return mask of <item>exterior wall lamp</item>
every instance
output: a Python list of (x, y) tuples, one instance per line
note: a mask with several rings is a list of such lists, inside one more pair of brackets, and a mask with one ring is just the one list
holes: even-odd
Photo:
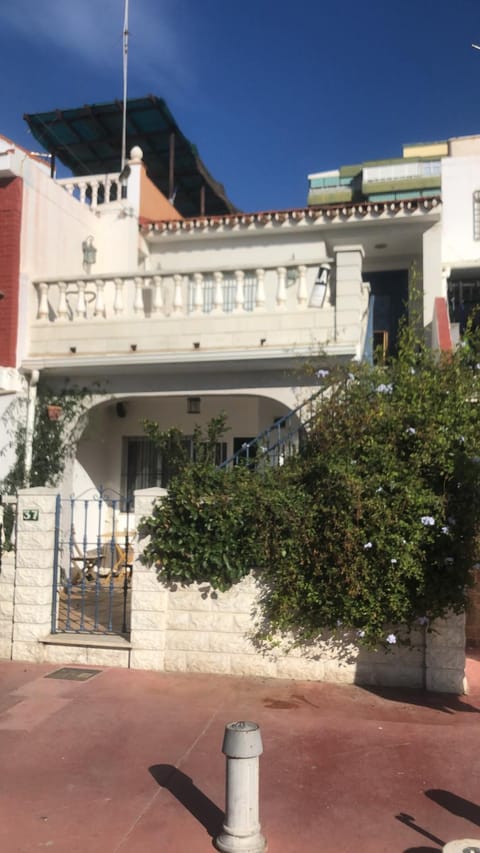
[(90, 235), (84, 240), (82, 244), (83, 258), (83, 265), (85, 270), (89, 272), (92, 265), (96, 264), (97, 249), (94, 244), (94, 238)]
[(314, 285), (310, 301), (310, 307), (321, 308), (323, 305), (329, 281), (331, 269), (331, 264), (325, 263), (320, 265)]

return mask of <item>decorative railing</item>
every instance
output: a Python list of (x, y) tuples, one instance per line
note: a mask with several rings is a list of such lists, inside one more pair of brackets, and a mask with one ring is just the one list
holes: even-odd
[[(288, 299), (289, 307), (306, 307), (308, 301), (307, 278), (308, 269), (306, 264), (288, 268), (284, 266), (272, 268), (217, 270), (184, 273), (176, 272), (143, 273), (134, 275), (54, 279), (35, 282), (38, 296), (37, 319), (50, 322), (89, 319), (95, 320), (130, 317), (157, 317), (175, 315), (208, 315), (249, 312), (265, 309), (286, 309)], [(293, 297), (287, 292), (292, 286), (295, 292)]]
[(77, 199), (80, 203), (89, 205), (92, 209), (96, 209), (99, 206), (121, 200), (122, 190), (118, 172), (104, 175), (94, 175), (83, 177), (57, 179), (56, 183), (64, 187), (68, 194)]
[(245, 443), (238, 451), (218, 466), (225, 468), (240, 464), (253, 468), (259, 467), (264, 464), (276, 466), (283, 465), (287, 458), (297, 454), (310, 424), (315, 416), (317, 399), (324, 392), (322, 388), (297, 407), (282, 417), (277, 419), (274, 424), (249, 442)]

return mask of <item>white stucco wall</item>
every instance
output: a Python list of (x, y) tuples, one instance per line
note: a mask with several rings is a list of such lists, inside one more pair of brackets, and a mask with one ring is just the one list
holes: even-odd
[(144, 436), (143, 419), (157, 421), (162, 430), (175, 426), (188, 436), (193, 434), (195, 425), (205, 426), (211, 419), (224, 410), (227, 415), (227, 431), (222, 439), (227, 445), (227, 457), (232, 455), (234, 438), (254, 438), (263, 430), (273, 425), (274, 419), (288, 413), (289, 407), (272, 398), (244, 394), (236, 396), (229, 395), (201, 396), (201, 414), (187, 414), (187, 395), (137, 397), (123, 398), (126, 416), (121, 418), (117, 417), (115, 400), (101, 405), (91, 411), (89, 422), (78, 448), (73, 484), (75, 494), (80, 494), (94, 485), (122, 494), (121, 470), (123, 438)]
[(441, 257), (442, 245), (442, 224), (439, 222), (429, 228), (423, 235), (423, 267), (421, 270), (421, 276), (422, 280), (415, 283), (420, 289), (423, 285), (423, 319), (424, 325), (428, 327), (433, 321), (435, 297), (447, 295), (443, 292), (442, 269)]
[(442, 159), (442, 192), (443, 202), (442, 225), (442, 263), (447, 266), (461, 266), (466, 267), (480, 265), (480, 241), (474, 239), (473, 218), (473, 193), (480, 189), (480, 154), (473, 156), (449, 157)]

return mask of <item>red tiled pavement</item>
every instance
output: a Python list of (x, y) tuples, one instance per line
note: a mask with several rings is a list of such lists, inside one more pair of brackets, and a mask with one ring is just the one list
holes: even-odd
[(175, 675), (107, 669), (85, 683), (44, 678), (60, 667), (0, 661), (0, 853), (28, 853), (45, 850), (61, 853), (201, 853), (211, 851), (224, 803), (224, 758), (220, 752), (225, 722), (250, 718), (260, 723), (265, 747), (261, 762), (261, 822), (270, 853), (433, 853), (450, 839), (480, 836), (480, 661), (468, 662), (473, 692), (462, 698), (394, 690), (374, 691), (350, 686), (192, 675)]

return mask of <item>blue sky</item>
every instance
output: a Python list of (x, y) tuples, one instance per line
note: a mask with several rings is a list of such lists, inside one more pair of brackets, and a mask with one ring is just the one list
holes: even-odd
[[(306, 203), (308, 173), (369, 159), (400, 156), (402, 143), (441, 139), (480, 132), (480, 52), (471, 48), (471, 42), (480, 43), (480, 0), (363, 0), (296, 0), (241, 0), (130, 0), (129, 96), (136, 97), (152, 93), (164, 98), (184, 133), (197, 145), (200, 155), (215, 178), (223, 182), (232, 201), (244, 211), (301, 206)], [(24, 113), (78, 106), (122, 97), (122, 52), (123, 0), (5, 0), (0, 6), (0, 132), (29, 148), (36, 148), (22, 117)]]

